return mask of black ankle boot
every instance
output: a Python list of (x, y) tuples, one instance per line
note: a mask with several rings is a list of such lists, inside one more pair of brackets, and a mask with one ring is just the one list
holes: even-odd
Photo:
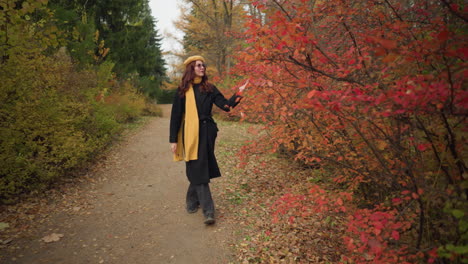
[(205, 216), (204, 224), (207, 225), (211, 225), (215, 223), (215, 220), (213, 215), (209, 215)]
[(196, 213), (198, 211), (199, 207), (198, 206), (193, 208), (186, 207), (187, 212), (191, 214)]

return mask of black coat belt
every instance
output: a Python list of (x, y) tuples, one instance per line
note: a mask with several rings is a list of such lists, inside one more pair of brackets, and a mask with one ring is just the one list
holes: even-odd
[(203, 116), (199, 117), (199, 122), (204, 123), (210, 122), (215, 123), (213, 118), (210, 116)]

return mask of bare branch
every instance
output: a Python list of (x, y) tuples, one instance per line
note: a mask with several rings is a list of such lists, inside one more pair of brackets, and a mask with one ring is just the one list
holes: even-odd
[(288, 58), (294, 63), (302, 67), (330, 78), (335, 80), (340, 81), (358, 84), (358, 85), (363, 86), (364, 86), (364, 84), (358, 81), (351, 79), (334, 76), (330, 74), (320, 70), (313, 66), (311, 62), (310, 56), (307, 54), (306, 58), (307, 57), (309, 64), (309, 65), (304, 64), (296, 60), (293, 56), (289, 55)]
[(465, 17), (461, 14), (457, 12), (450, 7), (450, 3), (448, 1), (444, 0), (440, 0), (449, 10), (449, 11), (457, 17), (463, 20), (465, 23), (468, 22), (468, 18)]

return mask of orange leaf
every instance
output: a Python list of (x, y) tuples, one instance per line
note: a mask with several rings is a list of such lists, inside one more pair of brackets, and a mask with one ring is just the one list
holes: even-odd
[(370, 38), (372, 39), (382, 47), (386, 49), (396, 49), (397, 47), (397, 41), (388, 39), (381, 38), (375, 37)]
[(382, 61), (385, 63), (389, 63), (395, 61), (397, 57), (398, 56), (394, 53), (389, 53), (388, 55), (384, 57)]
[(314, 95), (319, 91), (315, 90), (310, 91), (307, 95), (307, 99), (308, 97), (309, 99), (313, 97), (314, 97)]

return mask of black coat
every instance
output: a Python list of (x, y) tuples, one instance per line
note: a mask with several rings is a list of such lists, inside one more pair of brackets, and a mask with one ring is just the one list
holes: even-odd
[[(193, 86), (194, 90), (199, 119), (200, 123), (199, 128), (199, 136), (198, 159), (186, 162), (186, 173), (190, 183), (195, 184), (209, 183), (211, 178), (215, 178), (221, 176), (214, 152), (216, 138), (218, 129), (216, 124), (212, 117), (212, 108), (214, 104), (224, 111), (229, 112), (231, 108), (236, 106), (239, 102), (241, 96), (234, 94), (228, 101), (217, 88), (213, 84), (213, 91), (206, 93), (199, 90), (199, 83)], [(176, 93), (172, 107), (170, 125), (170, 136), (169, 140), (172, 144), (177, 142), (177, 136), (179, 129), (184, 129), (181, 126), (183, 114), (185, 113), (185, 97), (182, 98)]]

